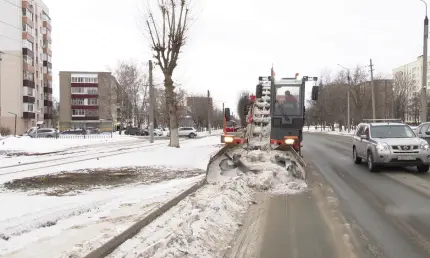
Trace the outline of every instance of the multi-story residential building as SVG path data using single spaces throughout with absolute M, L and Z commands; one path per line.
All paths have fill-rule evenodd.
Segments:
M 410 85 L 412 88 L 412 92 L 417 92 L 421 90 L 422 84 L 423 59 L 423 56 L 421 55 L 414 61 L 398 67 L 393 69 L 393 71 L 392 69 L 394 81 L 395 79 L 400 77 L 404 77 L 403 80 L 407 80 Z M 427 86 L 429 89 L 430 85 L 430 62 L 429 60 L 427 67 L 428 71 L 427 74 Z
M 103 131 L 111 131 L 114 126 L 117 122 L 117 100 L 116 87 L 118 83 L 115 77 L 109 72 L 82 72 L 60 71 L 59 77 L 60 85 L 60 131 L 72 128 L 97 128 Z
M 409 102 L 416 102 L 416 98 L 417 94 L 419 95 L 422 87 L 423 61 L 423 56 L 421 55 L 414 61 L 398 67 L 392 70 L 393 74 L 394 84 L 399 83 L 401 87 L 407 87 L 411 89 L 407 93 Z M 430 60 L 427 64 L 427 96 L 429 96 L 430 82 Z M 410 112 L 406 111 L 405 118 L 407 122 L 415 122 L 417 118 L 415 114 L 410 114 Z M 409 105 L 413 105 L 413 103 L 409 103 Z
M 46 126 L 52 126 L 52 75 L 51 20 L 48 7 L 40 0 L 18 0 L 16 1 L 0 1 L 0 15 L 2 22 L 0 26 L 0 49 L 2 53 L 0 75 L 0 126 L 10 128 L 13 132 L 15 113 L 17 117 L 17 133 L 21 134 L 30 127 L 40 123 Z

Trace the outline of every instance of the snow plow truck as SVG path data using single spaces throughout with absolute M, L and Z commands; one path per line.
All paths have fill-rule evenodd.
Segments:
M 314 77 L 304 76 L 300 79 L 298 74 L 291 78 L 287 78 L 275 79 L 274 73 L 272 67 L 272 76 L 261 76 L 259 77 L 255 95 L 248 96 L 249 101 L 242 111 L 246 114 L 247 126 L 234 132 L 226 131 L 226 125 L 231 119 L 230 108 L 224 109 L 224 132 L 221 138 L 221 142 L 231 146 L 243 145 L 243 147 L 249 150 L 261 149 L 264 146 L 270 146 L 270 149 L 280 150 L 290 152 L 295 156 L 301 160 L 301 151 L 303 136 L 302 132 L 305 121 L 305 85 L 307 81 L 314 82 L 312 89 L 312 100 L 318 100 L 319 87 L 316 85 L 318 78 Z

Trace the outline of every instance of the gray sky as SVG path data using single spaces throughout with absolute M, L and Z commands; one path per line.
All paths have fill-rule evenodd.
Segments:
M 175 80 L 190 92 L 203 93 L 210 90 L 218 104 L 224 101 L 235 110 L 236 98 L 241 90 L 246 89 L 254 92 L 258 76 L 270 75 L 270 67 L 273 62 L 277 76 L 288 77 L 293 76 L 297 72 L 302 75 L 319 76 L 323 70 L 338 71 L 337 63 L 352 68 L 358 65 L 368 65 L 369 57 L 373 59 L 376 74 L 390 75 L 393 68 L 416 59 L 422 53 L 423 21 L 425 14 L 425 5 L 418 0 L 301 0 L 297 1 L 265 0 L 194 0 L 193 14 L 196 19 L 190 31 L 188 43 L 180 57 L 178 70 L 174 74 Z M 142 34 L 142 25 L 139 12 L 144 1 L 138 0 L 43 0 L 49 7 L 52 20 L 53 58 L 53 67 L 55 76 L 61 70 L 104 70 L 108 67 L 114 67 L 118 60 L 134 60 L 140 63 L 146 63 L 151 56 L 146 38 Z M 53 81 L 58 88 L 58 75 Z M 58 95 L 58 89 L 54 94 Z

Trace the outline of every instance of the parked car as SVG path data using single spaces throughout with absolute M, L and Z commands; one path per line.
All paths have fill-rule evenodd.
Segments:
M 84 135 L 88 134 L 87 130 L 83 128 L 79 128 L 73 129 L 72 128 L 61 132 L 62 135 Z
M 191 127 L 179 127 L 178 129 L 178 133 L 179 137 L 184 137 L 195 138 L 197 135 L 197 130 L 195 128 Z M 168 136 L 170 136 L 170 130 L 168 133 Z
M 362 123 L 358 125 L 355 135 L 353 137 L 352 145 L 353 159 L 356 164 L 360 164 L 363 159 L 367 162 L 368 169 L 372 172 L 378 171 L 380 167 L 387 166 L 404 166 L 406 167 L 413 166 L 417 167 L 418 172 L 424 173 L 428 171 L 430 167 L 430 149 L 427 141 L 418 137 L 412 129 L 406 124 L 399 122 L 371 122 L 367 123 Z M 423 131 L 426 129 L 422 127 Z
M 24 136 L 28 136 L 32 138 L 52 138 L 57 137 L 57 135 L 58 131 L 54 128 L 42 128 L 36 129 L 36 127 L 33 127 L 28 130 L 28 131 L 24 133 Z M 36 132 L 37 129 L 37 134 Z
M 138 136 L 145 135 L 144 130 L 145 129 L 141 129 L 136 127 L 128 127 L 125 131 L 124 133 L 127 135 L 136 135 Z

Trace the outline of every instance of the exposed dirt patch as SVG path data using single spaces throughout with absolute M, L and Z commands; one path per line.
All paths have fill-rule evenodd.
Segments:
M 84 190 L 89 190 L 102 187 L 116 187 L 128 184 L 138 183 L 145 184 L 151 184 L 174 179 L 194 177 L 205 173 L 205 171 L 198 169 L 173 169 L 161 167 L 127 167 L 123 168 L 95 169 L 90 170 L 86 169 L 39 176 L 16 179 L 3 184 L 5 189 L 9 190 L 32 191 L 33 194 L 43 194 L 55 196 L 68 195 L 75 195 Z

